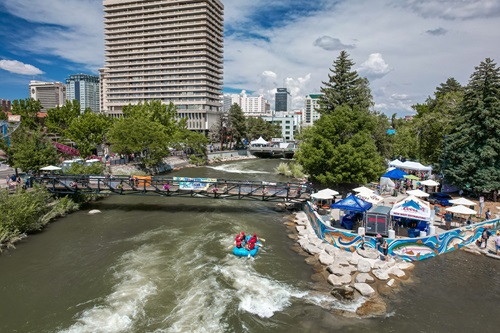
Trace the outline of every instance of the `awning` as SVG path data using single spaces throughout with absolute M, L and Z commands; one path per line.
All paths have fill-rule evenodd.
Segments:
M 476 205 L 476 203 L 465 198 L 464 198 L 460 197 L 462 198 L 452 199 L 454 200 L 449 200 L 450 203 L 458 205 L 462 205 L 467 206 Z
M 406 193 L 410 195 L 412 195 L 416 197 L 429 197 L 429 194 L 421 190 L 417 189 L 418 190 L 408 190 Z
M 346 198 L 335 203 L 331 205 L 331 208 L 344 210 L 351 211 L 365 212 L 366 211 L 372 207 L 372 203 L 363 200 L 351 194 Z
M 430 186 L 438 186 L 439 184 L 439 183 L 433 180 L 429 179 L 430 180 L 421 181 L 420 183 L 421 185 Z
M 476 211 L 462 205 L 458 205 L 448 208 L 447 208 L 444 210 L 453 213 L 467 215 L 474 215 L 478 213 Z

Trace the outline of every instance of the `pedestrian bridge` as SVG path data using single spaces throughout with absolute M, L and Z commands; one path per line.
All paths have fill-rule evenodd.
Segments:
M 136 195 L 157 195 L 171 197 L 186 197 L 220 199 L 274 201 L 304 202 L 308 200 L 313 188 L 303 183 L 291 182 L 286 183 L 280 182 L 251 181 L 207 178 L 174 177 L 152 176 L 106 176 L 84 175 L 44 175 L 30 178 L 35 183 L 41 184 L 47 188 L 49 192 L 62 195 L 69 195 L 80 194 L 84 195 L 95 194 Z

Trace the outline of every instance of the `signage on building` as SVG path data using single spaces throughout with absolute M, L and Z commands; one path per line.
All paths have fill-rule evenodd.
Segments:
M 8 122 L 20 122 L 21 120 L 21 116 L 19 115 L 8 115 Z

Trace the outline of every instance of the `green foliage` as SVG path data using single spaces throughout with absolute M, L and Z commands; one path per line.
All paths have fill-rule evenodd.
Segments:
M 80 103 L 76 100 L 71 101 L 66 101 L 65 105 L 47 110 L 47 115 L 44 120 L 44 123 L 49 133 L 56 133 L 62 135 L 64 135 L 66 131 L 69 127 L 72 121 L 77 118 L 80 114 Z
M 354 62 L 349 58 L 349 54 L 345 51 L 341 51 L 339 57 L 335 60 L 333 69 L 329 69 L 332 74 L 328 74 L 329 80 L 323 83 L 324 86 L 321 89 L 322 95 L 319 100 L 320 107 L 318 111 L 323 115 L 332 114 L 339 106 L 346 105 L 352 108 L 357 107 L 363 109 L 367 109 L 371 107 L 373 103 L 368 80 L 364 78 L 359 77 L 358 73 L 352 69 Z
M 219 113 L 221 114 L 218 114 L 216 122 L 213 124 L 209 130 L 209 134 L 210 142 L 220 142 L 221 149 L 222 149 L 228 132 L 227 125 L 228 127 L 228 118 L 227 114 L 223 113 Z
M 39 129 L 41 125 L 41 121 L 38 117 L 38 113 L 42 110 L 42 105 L 40 101 L 29 98 L 30 99 L 19 100 L 15 100 L 12 102 L 11 113 L 15 115 L 21 115 L 21 126 L 26 129 L 31 130 L 35 130 Z
M 189 160 L 190 158 L 190 163 L 197 166 L 201 166 L 206 164 L 206 159 L 202 156 L 190 155 Z
M 147 156 L 143 160 L 145 166 L 149 168 L 158 165 L 169 153 L 168 147 L 172 139 L 167 134 L 164 126 L 157 122 L 146 118 L 121 118 L 116 121 L 108 132 L 108 139 L 116 151 L 120 153 L 128 154 L 145 151 Z
M 289 165 L 291 173 L 294 178 L 301 179 L 305 178 L 307 176 L 304 174 L 304 170 L 302 166 L 303 165 L 301 165 L 297 163 L 290 163 Z
M 26 128 L 20 127 L 11 136 L 11 146 L 2 145 L 8 157 L 8 162 L 11 167 L 19 168 L 25 171 L 34 170 L 38 170 L 42 167 L 58 163 L 58 158 L 56 150 L 52 143 L 49 140 L 45 139 L 42 133 L 35 130 L 29 132 Z
M 229 128 L 230 126 L 232 137 L 232 141 L 236 141 L 236 148 L 243 146 L 242 141 L 246 134 L 246 120 L 243 112 L 240 106 L 235 103 L 230 108 L 228 114 Z
M 500 140 L 498 134 L 500 130 L 500 68 L 488 57 L 476 67 L 474 72 L 471 76 L 468 84 L 465 88 L 465 93 L 457 114 L 452 123 L 452 129 L 446 141 L 446 163 L 444 173 L 448 181 L 463 188 L 469 186 L 476 191 L 491 191 L 500 189 Z
M 89 109 L 88 109 L 77 118 L 74 118 L 71 122 L 66 132 L 67 137 L 74 141 L 77 146 L 81 156 L 84 157 L 91 155 L 98 145 L 105 143 L 105 135 L 110 128 L 113 122 L 112 119 L 102 114 L 93 112 Z
M 145 119 L 160 124 L 164 127 L 165 134 L 170 137 L 174 135 L 179 127 L 184 129 L 185 124 L 180 126 L 176 118 L 176 107 L 171 101 L 169 105 L 163 104 L 159 101 L 145 101 L 144 103 L 136 105 L 128 105 L 123 108 L 123 113 L 125 118 Z
M 2 121 L 4 121 L 8 120 L 8 116 L 6 112 L 0 111 L 0 121 L 4 120 Z
M 384 162 L 377 150 L 373 136 L 373 132 L 376 126 L 376 119 L 369 111 L 357 108 L 353 109 L 347 106 L 337 107 L 333 114 L 324 115 L 311 127 L 306 129 L 303 133 L 304 142 L 302 142 L 296 155 L 296 160 L 303 166 L 305 171 L 314 179 L 323 184 L 356 183 L 363 184 L 377 179 L 384 172 Z
M 286 175 L 284 176 L 289 176 L 292 174 L 290 169 L 287 163 L 281 162 L 276 168 L 275 170 L 277 174 Z
M 185 129 L 180 129 L 174 137 L 175 147 L 178 149 L 186 151 L 189 153 L 204 157 L 207 153 L 206 148 L 209 142 L 207 138 L 203 134 L 195 132 Z
M 248 117 L 246 120 L 246 127 L 247 131 L 246 133 L 246 137 L 249 141 L 257 139 L 262 136 L 265 140 L 271 140 L 271 138 L 278 138 L 282 136 L 280 128 L 278 124 L 273 124 L 264 120 L 260 117 Z
M 72 163 L 71 166 L 63 173 L 73 175 L 77 174 L 97 175 L 102 174 L 104 173 L 105 167 L 103 163 L 96 163 L 98 162 L 87 165 L 86 165 L 82 163 Z

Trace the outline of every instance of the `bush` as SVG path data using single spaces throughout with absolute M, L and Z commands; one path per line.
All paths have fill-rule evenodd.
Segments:
M 291 171 L 288 164 L 283 162 L 281 162 L 275 170 L 278 174 L 284 175 L 287 176 L 291 176 L 292 172 Z
M 201 166 L 206 164 L 206 159 L 202 156 L 190 155 L 190 157 L 189 159 L 191 164 L 198 166 Z

